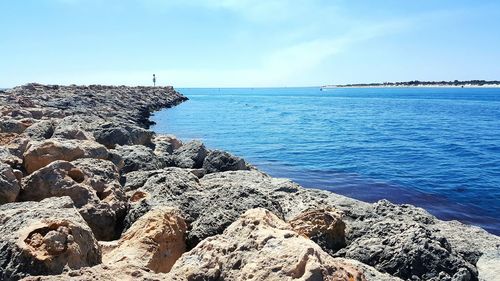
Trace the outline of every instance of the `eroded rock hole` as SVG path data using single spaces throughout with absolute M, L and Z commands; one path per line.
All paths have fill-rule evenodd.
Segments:
M 54 224 L 49 226 L 37 229 L 31 232 L 28 237 L 23 241 L 37 252 L 43 254 L 53 255 L 57 255 L 61 254 L 67 250 L 69 244 L 74 241 L 71 231 L 67 226 L 63 225 Z
M 76 168 L 73 168 L 68 171 L 68 176 L 74 180 L 75 182 L 80 183 L 84 181 L 85 177 L 85 176 L 81 170 Z

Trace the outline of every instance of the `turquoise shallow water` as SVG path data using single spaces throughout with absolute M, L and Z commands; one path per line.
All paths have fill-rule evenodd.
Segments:
M 256 89 L 178 89 L 191 100 L 174 108 L 157 112 L 152 119 L 157 123 L 153 128 L 156 132 L 174 134 L 183 139 L 201 139 L 210 147 L 229 151 L 244 158 L 273 176 L 290 178 L 306 187 L 316 187 L 370 202 L 384 198 L 397 203 L 408 203 L 420 206 L 442 219 L 455 219 L 480 226 L 495 234 L 500 234 L 500 89 L 395 88 L 377 89 L 332 89 L 320 92 L 318 88 L 260 88 Z

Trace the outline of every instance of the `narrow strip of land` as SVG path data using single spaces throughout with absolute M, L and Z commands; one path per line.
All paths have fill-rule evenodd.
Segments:
M 403 88 L 408 87 L 441 87 L 464 88 L 496 88 L 500 87 L 500 81 L 492 80 L 493 81 L 479 80 L 475 80 L 461 81 L 457 80 L 453 81 L 423 81 L 413 80 L 415 81 L 399 82 L 393 82 L 371 83 L 340 84 L 338 85 L 326 85 L 321 88 L 376 88 L 395 87 L 399 87 Z

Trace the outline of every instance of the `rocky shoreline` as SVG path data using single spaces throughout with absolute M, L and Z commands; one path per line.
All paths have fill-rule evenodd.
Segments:
M 0 92 L 0 231 L 0 280 L 328 280 L 498 280 L 500 273 L 500 238 L 477 227 L 439 220 L 424 210 L 410 205 L 396 205 L 384 200 L 369 204 L 325 191 L 304 188 L 286 179 L 272 178 L 253 167 L 242 159 L 223 151 L 207 149 L 199 140 L 183 143 L 172 135 L 157 135 L 148 130 L 151 111 L 177 105 L 187 99 L 170 87 L 59 86 L 29 84 Z

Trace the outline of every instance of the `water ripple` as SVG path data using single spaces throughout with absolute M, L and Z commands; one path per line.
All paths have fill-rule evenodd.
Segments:
M 500 89 L 338 89 L 322 92 L 315 88 L 283 88 L 274 89 L 180 89 L 190 100 L 180 106 L 156 113 L 153 118 L 157 124 L 153 129 L 158 132 L 175 134 L 184 139 L 202 139 L 211 147 L 228 150 L 247 159 L 271 175 L 290 178 L 307 187 L 321 188 L 370 202 L 385 198 L 397 203 L 411 203 L 425 208 L 442 219 L 454 219 L 478 225 L 493 233 L 500 234 Z

